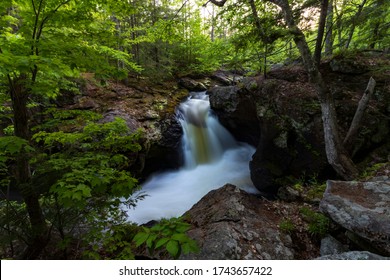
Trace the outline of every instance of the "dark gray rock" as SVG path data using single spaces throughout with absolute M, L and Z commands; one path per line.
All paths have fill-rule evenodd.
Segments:
M 183 255 L 181 259 L 199 259 L 203 260 L 218 259 L 294 259 L 294 252 L 291 237 L 287 234 L 280 231 L 278 226 L 281 218 L 267 206 L 267 202 L 245 192 L 232 185 L 228 184 L 217 190 L 211 191 L 196 204 L 184 215 L 194 227 L 187 232 L 189 236 L 197 241 L 200 248 L 200 253 L 196 254 Z
M 217 81 L 221 84 L 225 86 L 228 86 L 233 85 L 242 80 L 243 78 L 242 76 L 231 73 L 231 72 L 219 70 L 220 71 L 216 71 L 211 77 L 213 79 Z
M 184 88 L 190 91 L 206 91 L 207 89 L 206 85 L 203 83 L 199 81 L 194 80 L 190 78 L 181 78 L 179 81 L 179 85 Z
M 280 199 L 287 202 L 291 202 L 299 200 L 302 198 L 302 194 L 296 189 L 290 186 L 283 186 L 278 189 L 277 196 Z
M 321 173 L 327 165 L 326 156 L 324 152 L 323 129 L 320 110 L 316 105 L 317 100 L 313 88 L 302 82 L 291 82 L 269 79 L 260 82 L 257 89 L 251 90 L 253 103 L 255 103 L 257 116 L 260 127 L 260 139 L 255 153 L 250 164 L 251 178 L 255 186 L 263 193 L 275 195 L 280 184 L 280 179 L 290 176 L 298 178 L 304 174 L 308 176 Z
M 352 251 L 348 252 L 344 252 L 346 253 L 328 255 L 319 257 L 317 260 L 390 260 L 390 258 L 385 257 L 366 251 Z
M 174 169 L 179 168 L 182 164 L 183 159 L 182 158 L 180 146 L 181 142 L 181 137 L 183 132 L 180 124 L 174 116 L 170 117 L 159 121 L 155 126 L 156 131 L 158 131 L 159 136 L 157 140 L 151 141 L 148 147 L 147 153 L 145 156 L 145 161 L 143 171 L 143 175 L 146 176 L 154 172 L 163 170 Z
M 342 227 L 350 231 L 369 243 L 377 251 L 384 255 L 390 256 L 390 181 L 374 181 L 365 182 L 356 182 L 328 181 L 326 190 L 320 204 L 321 211 L 328 215 L 333 220 Z
M 335 58 L 330 62 L 330 66 L 333 72 L 340 72 L 344 74 L 362 74 L 367 72 L 371 69 L 368 69 L 366 65 L 362 64 L 357 60 L 349 59 L 339 59 Z
M 139 128 L 141 127 L 140 123 L 135 119 L 131 117 L 125 112 L 118 110 L 113 110 L 106 112 L 103 116 L 103 117 L 100 121 L 101 123 L 105 123 L 114 121 L 116 117 L 117 118 L 121 118 L 124 119 L 127 125 L 132 132 L 133 132 Z
M 251 178 L 255 186 L 265 195 L 275 195 L 278 187 L 277 179 L 292 175 L 300 177 L 304 169 L 307 175 L 318 173 L 327 165 L 324 150 L 321 115 L 318 107 L 313 106 L 316 102 L 316 96 L 306 88 L 299 90 L 301 95 L 298 99 L 288 96 L 293 90 L 297 91 L 297 86 L 284 81 L 268 80 L 261 81 L 254 78 L 245 78 L 237 86 L 215 87 L 208 91 L 210 98 L 211 107 L 217 115 L 222 124 L 239 140 L 247 142 L 258 147 L 250 163 Z
M 70 105 L 71 109 L 82 109 L 80 110 L 94 109 L 99 107 L 98 103 L 92 98 L 87 96 L 82 96 L 78 98 L 76 104 L 71 106 Z
M 339 254 L 343 253 L 347 251 L 347 247 L 330 235 L 328 235 L 321 240 L 321 244 L 320 251 L 321 256 L 332 255 Z
M 256 113 L 256 109 L 255 104 L 251 98 L 249 92 L 244 88 L 237 86 L 218 87 L 218 86 L 209 90 L 208 93 L 210 97 L 210 104 L 211 108 L 218 116 L 220 122 L 234 135 L 237 140 L 246 142 L 253 145 L 257 146 L 260 136 L 260 128 Z

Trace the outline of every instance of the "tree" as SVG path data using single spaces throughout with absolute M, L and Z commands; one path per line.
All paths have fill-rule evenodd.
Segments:
M 367 1 L 368 0 L 362 0 L 361 4 L 359 5 L 355 15 L 354 15 L 352 19 L 352 24 L 349 33 L 348 38 L 345 45 L 345 49 L 348 49 L 352 40 L 352 38 L 354 34 L 355 29 L 358 23 L 359 19 L 360 16 Z
M 321 5 L 319 23 L 315 49 L 314 54 L 314 59 L 316 64 L 319 65 L 321 60 L 321 55 L 323 43 L 323 39 L 325 30 L 327 16 L 329 1 L 327 0 L 322 0 Z
M 99 65 L 106 70 L 110 68 L 116 69 L 116 65 L 109 64 L 111 61 L 121 60 L 128 70 L 133 69 L 137 70 L 137 66 L 132 62 L 127 54 L 86 39 L 94 32 L 95 17 L 98 13 L 98 2 L 92 0 L 80 2 L 72 0 L 22 0 L 17 3 L 13 1 L 1 1 L 0 8 L 8 13 L 1 15 L 1 27 L 3 31 L 0 36 L 0 78 L 2 83 L 6 85 L 6 92 L 11 100 L 15 138 L 22 143 L 21 147 L 26 147 L 30 146 L 31 134 L 30 127 L 32 120 L 30 107 L 38 102 L 46 102 L 58 94 L 60 87 L 65 87 L 67 77 L 77 77 L 80 70 L 87 70 L 92 65 L 90 58 L 99 56 L 105 63 Z M 34 187 L 29 155 L 21 148 L 16 156 L 16 167 L 13 173 L 18 188 L 26 205 L 31 229 L 31 236 L 22 258 L 37 258 L 49 240 L 49 230 L 43 212 L 40 200 L 40 195 Z M 67 86 L 71 85 L 70 81 Z
M 327 55 L 331 55 L 333 52 L 333 0 L 329 0 L 328 10 L 327 15 L 326 23 L 325 48 L 325 54 Z
M 316 88 L 318 97 L 321 107 L 324 132 L 326 154 L 329 163 L 342 178 L 347 179 L 351 179 L 356 178 L 358 172 L 348 153 L 343 145 L 339 135 L 337 123 L 337 118 L 333 96 L 324 81 L 312 56 L 304 35 L 295 22 L 291 8 L 287 0 L 271 0 L 269 1 L 277 5 L 282 9 L 286 23 L 290 31 L 293 34 L 295 43 L 299 49 L 303 62 L 311 81 Z

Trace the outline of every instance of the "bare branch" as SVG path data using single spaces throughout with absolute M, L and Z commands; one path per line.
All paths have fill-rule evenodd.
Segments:
M 37 9 L 36 11 L 35 1 L 33 0 L 31 0 L 34 12 L 35 15 L 37 15 Z
M 186 0 L 182 5 L 177 11 L 173 18 L 173 19 L 176 18 L 176 17 L 185 6 L 189 0 Z

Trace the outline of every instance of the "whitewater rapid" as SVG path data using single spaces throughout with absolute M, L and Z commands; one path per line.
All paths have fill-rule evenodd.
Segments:
M 180 105 L 177 111 L 177 117 L 183 128 L 182 146 L 185 165 L 178 170 L 154 174 L 143 184 L 141 192 L 147 195 L 143 200 L 138 201 L 136 207 L 127 211 L 129 221 L 140 224 L 153 220 L 181 216 L 210 191 L 221 187 L 227 183 L 233 184 L 251 193 L 258 193 L 250 180 L 249 162 L 255 150 L 252 146 L 244 143 L 237 142 L 233 137 L 218 121 L 216 117 L 211 114 L 208 96 L 204 93 L 193 93 L 189 99 Z

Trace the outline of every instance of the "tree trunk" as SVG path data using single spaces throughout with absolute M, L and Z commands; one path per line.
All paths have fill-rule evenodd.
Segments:
M 367 87 L 360 101 L 359 102 L 358 107 L 356 111 L 348 132 L 347 135 L 344 140 L 343 143 L 345 147 L 353 147 L 353 141 L 355 138 L 357 134 L 359 128 L 365 111 L 368 105 L 369 100 L 370 100 L 375 88 L 376 82 L 371 76 L 370 78 Z
M 25 202 L 30 221 L 31 229 L 31 236 L 27 247 L 21 258 L 26 259 L 34 259 L 38 257 L 48 242 L 48 232 L 47 227 L 39 201 L 39 196 L 35 191 L 32 185 L 31 178 L 31 173 L 29 161 L 27 156 L 23 154 L 18 155 L 16 160 L 17 164 L 17 168 L 15 176 L 17 186 Z M 11 94 L 13 112 L 15 129 L 15 136 L 19 137 L 26 140 L 30 139 L 28 124 L 28 111 L 27 106 L 28 96 L 25 84 L 27 78 L 26 75 L 22 75 L 13 81 L 9 79 L 10 90 Z
M 321 7 L 321 9 L 319 23 L 317 36 L 315 49 L 314 56 L 315 63 L 320 66 L 322 48 L 322 44 L 324 35 L 325 28 L 329 1 L 327 0 L 322 0 Z
M 351 180 L 357 176 L 358 172 L 353 162 L 346 151 L 340 139 L 337 124 L 337 117 L 333 97 L 326 85 L 311 55 L 311 53 L 303 33 L 296 24 L 294 20 L 291 8 L 287 0 L 268 0 L 271 2 L 279 6 L 283 12 L 285 20 L 291 32 L 302 57 L 304 65 L 309 74 L 310 82 L 315 85 L 321 108 L 323 123 L 325 147 L 328 162 L 341 177 L 346 180 Z
M 350 31 L 345 47 L 345 49 L 348 49 L 352 40 L 353 35 L 357 24 L 358 20 L 359 17 L 362 12 L 363 8 L 367 1 L 368 0 L 362 0 L 362 2 L 359 6 L 358 10 L 354 16 L 352 22 L 351 30 Z
M 328 10 L 327 14 L 326 27 L 325 48 L 325 54 L 328 55 L 332 55 L 333 51 L 333 0 L 329 0 Z

